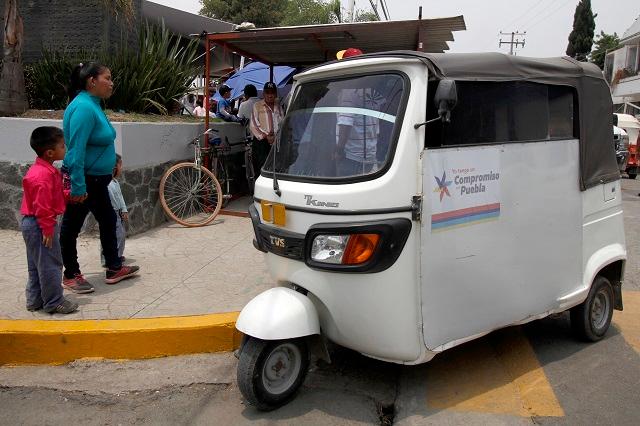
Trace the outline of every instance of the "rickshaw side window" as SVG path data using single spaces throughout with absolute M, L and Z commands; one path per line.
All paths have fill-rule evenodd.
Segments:
M 572 88 L 564 86 L 549 86 L 549 133 L 550 139 L 559 139 L 578 138 L 576 113 L 577 111 L 576 103 L 577 99 Z
M 477 82 L 457 81 L 458 102 L 451 113 L 451 123 L 436 122 L 426 128 L 426 148 L 433 148 L 451 146 L 519 142 L 540 141 L 558 139 L 565 139 L 577 137 L 576 97 L 573 88 L 565 86 L 556 86 L 527 82 Z M 437 109 L 434 105 L 433 101 L 437 80 L 428 84 L 429 98 L 427 108 L 427 120 L 437 117 Z

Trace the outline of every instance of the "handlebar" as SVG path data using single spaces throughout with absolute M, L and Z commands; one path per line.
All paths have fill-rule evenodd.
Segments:
M 209 128 L 204 132 L 200 134 L 190 141 L 187 145 L 193 145 L 197 143 L 202 136 L 207 135 L 214 133 L 219 133 L 219 131 L 215 129 Z

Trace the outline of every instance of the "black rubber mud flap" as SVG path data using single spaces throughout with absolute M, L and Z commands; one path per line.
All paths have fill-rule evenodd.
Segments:
M 619 281 L 615 283 L 614 283 L 612 287 L 613 287 L 614 299 L 614 309 L 617 310 L 622 311 L 623 309 L 622 293 L 621 288 L 622 283 Z

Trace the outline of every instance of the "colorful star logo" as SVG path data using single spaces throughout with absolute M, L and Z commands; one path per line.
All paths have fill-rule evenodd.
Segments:
M 440 179 L 436 176 L 434 176 L 438 186 L 434 190 L 434 192 L 439 192 L 440 194 L 440 201 L 442 201 L 444 197 L 445 194 L 450 197 L 451 197 L 450 192 L 449 194 L 448 188 L 452 183 L 452 181 L 447 181 L 446 178 L 446 172 L 443 171 L 443 174 L 441 179 Z

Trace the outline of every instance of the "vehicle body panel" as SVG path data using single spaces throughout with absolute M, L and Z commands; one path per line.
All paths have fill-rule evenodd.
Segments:
M 424 272 L 422 278 L 422 310 L 427 348 L 434 350 L 451 342 L 508 325 L 556 308 L 560 297 L 581 285 L 581 197 L 576 185 L 578 178 L 577 162 L 578 145 L 576 140 L 546 142 L 514 143 L 484 147 L 449 148 L 426 152 L 439 158 L 435 162 L 425 161 L 424 188 L 427 195 L 436 185 L 435 176 L 441 176 L 444 168 L 452 181 L 449 187 L 451 195 L 439 201 L 437 197 L 425 197 L 425 212 L 422 225 L 422 261 Z M 474 169 L 481 172 L 483 165 L 472 158 L 481 158 L 483 154 L 497 158 L 499 178 L 492 188 L 488 182 L 486 192 L 495 192 L 500 211 L 493 221 L 471 223 L 463 227 L 452 227 L 441 232 L 433 229 L 429 212 L 437 208 L 439 203 L 454 200 L 461 202 L 470 195 L 461 193 L 462 185 L 457 185 L 453 180 L 468 173 L 451 174 L 451 170 Z M 440 328 L 434 324 L 447 324 Z M 471 156 L 461 156 L 465 151 Z

